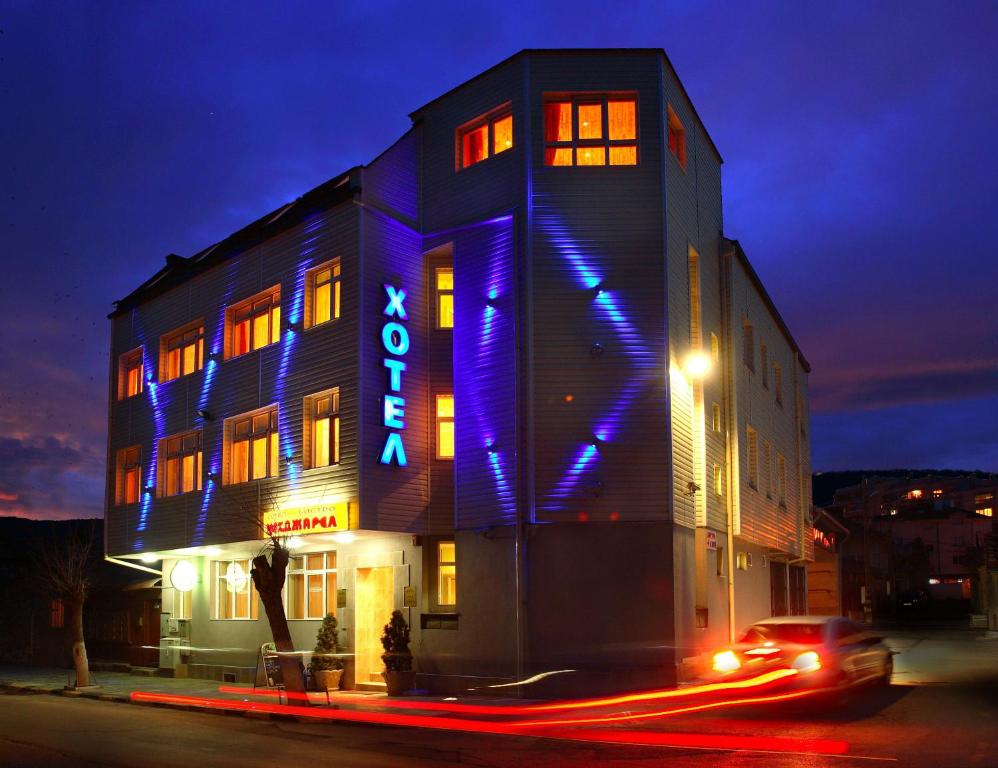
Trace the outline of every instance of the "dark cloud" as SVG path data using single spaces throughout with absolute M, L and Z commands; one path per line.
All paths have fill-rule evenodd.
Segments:
M 95 453 L 91 447 L 74 446 L 53 437 L 38 438 L 34 437 L 22 438 L 1 437 L 0 442 L 0 514 L 38 518 L 67 519 L 86 517 L 98 517 L 102 515 L 103 455 Z

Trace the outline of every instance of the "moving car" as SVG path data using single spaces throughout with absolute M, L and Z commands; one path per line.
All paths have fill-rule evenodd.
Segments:
M 822 616 L 785 616 L 765 619 L 750 626 L 739 642 L 714 654 L 712 661 L 712 676 L 714 680 L 748 678 L 779 669 L 793 669 L 797 671 L 794 682 L 810 687 L 842 689 L 861 683 L 874 682 L 889 685 L 893 671 L 893 653 L 880 636 L 847 618 Z

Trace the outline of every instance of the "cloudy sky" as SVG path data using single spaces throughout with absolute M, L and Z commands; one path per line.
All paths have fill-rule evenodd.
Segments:
M 934 467 L 998 470 L 998 259 L 998 86 L 998 4 L 991 2 L 764 3 L 652 2 L 353 3 L 61 2 L 0 1 L 0 303 L 0 514 L 51 517 L 100 516 L 102 507 L 110 305 L 159 268 L 166 253 L 191 254 L 351 166 L 367 162 L 408 128 L 407 112 L 524 47 L 664 47 L 724 157 L 725 234 L 741 241 L 811 362 L 814 469 Z

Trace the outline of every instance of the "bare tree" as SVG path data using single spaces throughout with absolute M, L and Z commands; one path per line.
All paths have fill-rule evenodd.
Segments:
M 65 608 L 65 626 L 76 676 L 76 687 L 90 686 L 90 675 L 83 629 L 83 608 L 89 594 L 93 576 L 92 552 L 95 538 L 96 526 L 92 523 L 77 529 L 61 540 L 51 539 L 40 548 L 39 562 L 41 580 L 53 596 L 62 600 Z

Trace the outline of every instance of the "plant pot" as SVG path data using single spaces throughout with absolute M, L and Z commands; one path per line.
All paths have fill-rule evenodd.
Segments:
M 404 692 L 413 688 L 415 684 L 415 673 L 412 669 L 405 671 L 386 671 L 381 674 L 386 682 L 387 692 L 387 696 L 401 696 Z
M 332 691 L 339 690 L 343 669 L 334 669 L 332 670 L 315 670 L 314 675 L 317 689 L 320 690 Z

